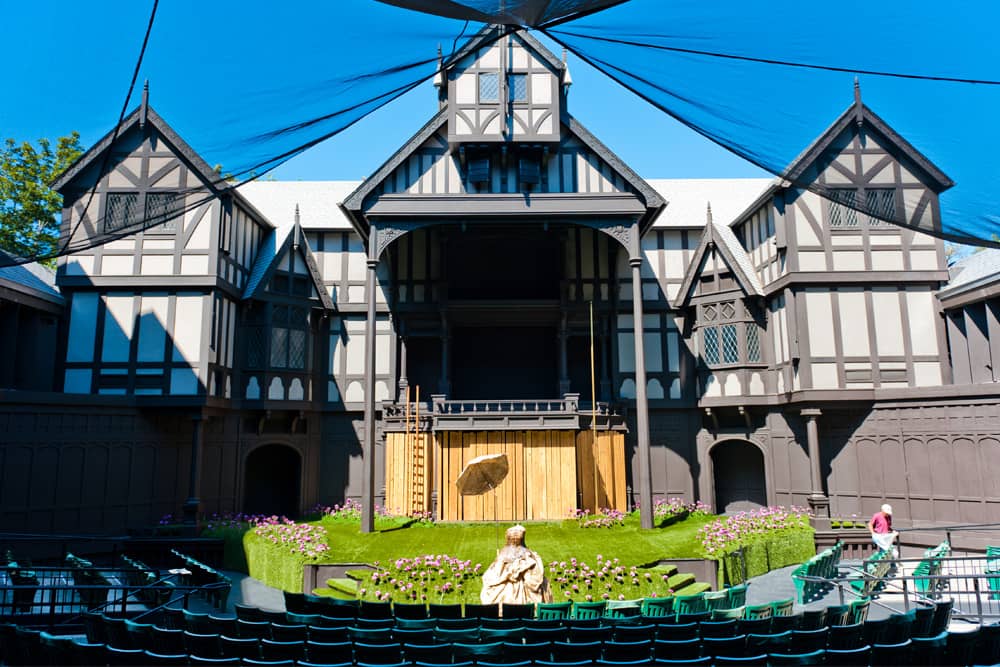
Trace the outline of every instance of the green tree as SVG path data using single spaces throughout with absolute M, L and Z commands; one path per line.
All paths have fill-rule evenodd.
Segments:
M 49 139 L 38 139 L 37 147 L 28 142 L 18 143 L 8 138 L 0 150 L 0 248 L 22 257 L 50 256 L 56 251 L 59 235 L 59 215 L 62 207 L 62 197 L 50 187 L 51 183 L 83 153 L 78 132 L 57 139 L 54 151 Z

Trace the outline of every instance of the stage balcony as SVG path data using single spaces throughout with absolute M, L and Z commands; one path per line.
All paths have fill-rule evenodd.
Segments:
M 626 431 L 624 417 L 618 413 L 612 404 L 599 401 L 596 406 L 588 402 L 581 402 L 578 394 L 566 394 L 563 398 L 539 399 L 449 400 L 443 395 L 432 395 L 429 403 L 410 404 L 408 411 L 405 403 L 382 402 L 382 427 L 384 432 L 404 432 L 409 418 L 410 430 L 414 420 L 419 418 L 421 431 L 439 432 L 450 431 L 542 431 L 563 430 L 579 431 L 591 429 L 593 422 L 598 430 Z

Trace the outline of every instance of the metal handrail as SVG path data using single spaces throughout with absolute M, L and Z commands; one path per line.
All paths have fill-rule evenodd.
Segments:
M 889 574 L 883 577 L 876 577 L 860 568 L 848 568 L 852 572 L 845 576 L 827 578 L 801 574 L 792 574 L 792 579 L 826 585 L 837 589 L 840 603 L 845 604 L 847 593 L 857 598 L 863 597 L 853 588 L 852 584 L 862 579 L 875 580 L 882 586 L 875 595 L 901 594 L 904 611 L 908 611 L 915 603 L 931 603 L 946 594 L 954 600 L 953 617 L 975 619 L 982 623 L 984 619 L 1000 618 L 1000 575 L 987 574 L 987 557 L 950 556 L 933 559 L 942 563 L 942 568 L 948 570 L 939 574 L 897 574 L 906 565 L 917 565 L 928 558 L 908 558 L 886 559 L 882 562 L 890 564 Z M 985 587 L 982 581 L 998 577 L 998 589 L 991 589 L 988 581 Z M 896 612 L 895 608 L 885 603 L 874 599 L 871 603 Z M 930 593 L 926 595 L 920 591 L 919 580 Z

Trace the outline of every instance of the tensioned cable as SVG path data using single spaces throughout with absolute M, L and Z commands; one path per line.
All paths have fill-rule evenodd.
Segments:
M 127 111 L 139 74 L 156 16 L 159 0 L 153 0 L 152 7 L 142 43 L 133 71 L 127 93 L 120 112 L 119 119 L 114 129 L 110 145 L 113 145 L 117 138 Z M 95 182 L 88 195 L 87 204 L 83 210 L 85 214 L 89 209 L 97 190 L 99 179 Z M 75 226 L 66 237 L 66 245 L 72 239 L 82 223 L 85 215 L 81 215 Z M 110 160 L 111 150 L 105 152 L 100 173 L 104 173 Z M 61 250 L 57 250 L 56 256 L 63 254 Z
M 617 38 L 595 36 L 571 31 L 559 30 L 550 32 L 543 29 L 543 32 L 561 44 L 563 43 L 553 36 L 552 32 L 572 37 L 622 45 L 717 58 L 791 67 L 896 78 L 943 82 L 988 85 L 1000 85 L 1000 80 L 980 79 L 917 74 L 816 64 L 709 51 L 679 47 L 673 47 Z M 646 36 L 653 38 L 663 38 L 668 36 L 651 34 Z

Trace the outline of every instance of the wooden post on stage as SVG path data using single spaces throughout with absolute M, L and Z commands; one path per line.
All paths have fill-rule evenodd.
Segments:
M 635 357 L 636 407 L 637 437 L 639 464 L 639 485 L 641 527 L 645 529 L 653 529 L 651 481 L 651 460 L 649 434 L 649 422 L 644 351 L 643 310 L 643 300 L 641 277 L 642 254 L 640 243 L 640 232 L 636 221 L 632 226 L 629 263 L 631 267 L 633 312 L 634 328 L 633 327 Z
M 594 492 L 594 508 L 582 508 L 585 509 L 591 509 L 595 513 L 599 511 L 598 492 L 599 478 L 598 474 L 597 437 L 597 428 L 596 424 L 597 404 L 595 369 L 595 350 L 594 327 L 593 300 L 591 300 L 589 305 L 590 327 L 590 357 L 592 417 L 591 430 L 591 448 L 593 460 Z
M 378 254 L 378 229 L 374 225 L 370 227 L 365 294 L 367 309 L 367 316 L 365 326 L 365 358 L 364 381 L 365 402 L 364 415 L 364 428 L 362 452 L 363 461 L 362 488 L 361 533 L 374 532 L 375 445 L 375 330 L 376 306 L 375 302 L 376 270 L 379 263 Z

